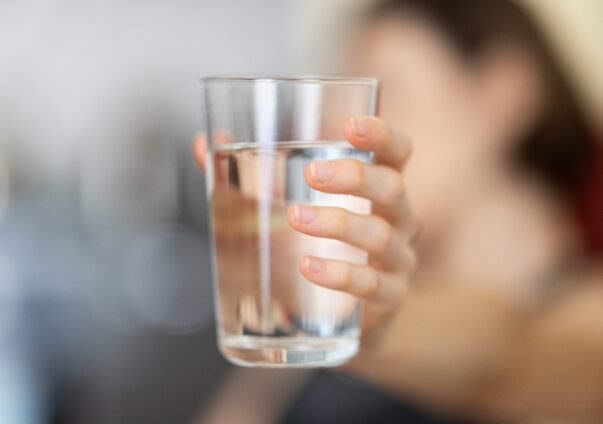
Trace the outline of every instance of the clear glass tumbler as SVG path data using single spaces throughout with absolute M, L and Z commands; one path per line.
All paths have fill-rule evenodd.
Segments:
M 310 367 L 339 365 L 355 355 L 359 345 L 361 304 L 354 296 L 320 287 L 306 280 L 298 269 L 301 258 L 308 254 L 360 264 L 367 263 L 367 252 L 338 241 L 304 235 L 292 229 L 286 218 L 288 205 L 305 204 L 342 207 L 359 214 L 370 214 L 371 205 L 368 200 L 348 195 L 327 194 L 311 189 L 304 180 L 304 167 L 312 161 L 350 158 L 367 163 L 371 161 L 370 153 L 356 149 L 344 139 L 343 130 L 345 120 L 351 115 L 375 115 L 379 81 L 371 78 L 227 78 L 211 77 L 203 79 L 207 117 L 208 152 L 207 159 L 207 178 L 210 213 L 218 344 L 225 357 L 235 364 L 247 366 Z

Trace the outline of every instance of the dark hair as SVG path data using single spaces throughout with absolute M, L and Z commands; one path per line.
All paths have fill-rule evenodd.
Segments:
M 595 149 L 595 140 L 588 127 L 586 118 L 574 93 L 544 38 L 528 14 L 512 1 L 508 0 L 381 0 L 371 10 L 368 18 L 374 20 L 393 15 L 413 12 L 424 18 L 441 31 L 467 60 L 475 59 L 488 48 L 499 41 L 511 41 L 520 44 L 529 51 L 541 66 L 548 96 L 543 113 L 523 142 L 519 144 L 513 156 L 515 163 L 540 176 L 561 194 L 571 195 L 583 176 Z

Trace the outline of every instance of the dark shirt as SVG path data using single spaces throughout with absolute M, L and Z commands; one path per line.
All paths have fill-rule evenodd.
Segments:
M 360 381 L 344 375 L 322 371 L 316 374 L 302 389 L 281 421 L 284 424 L 308 424 L 312 423 L 329 424 L 384 424 L 393 423 L 416 424 L 462 424 L 463 422 L 449 419 L 421 409 L 409 403 L 402 402 L 394 397 Z

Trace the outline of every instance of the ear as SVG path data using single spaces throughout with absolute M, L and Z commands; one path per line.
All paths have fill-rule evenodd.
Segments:
M 482 54 L 477 67 L 480 103 L 484 117 L 501 140 L 518 140 L 529 130 L 543 109 L 544 99 L 544 84 L 541 69 L 536 60 L 530 54 L 527 49 L 515 43 L 497 43 Z

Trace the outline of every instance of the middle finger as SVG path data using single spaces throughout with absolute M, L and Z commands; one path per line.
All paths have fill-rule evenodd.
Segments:
M 330 207 L 321 207 L 302 205 L 294 205 L 288 209 L 288 220 L 294 229 L 308 235 L 333 239 L 348 243 L 365 250 L 385 268 L 396 268 L 402 266 L 403 241 L 398 234 L 386 220 L 376 215 L 357 215 L 342 208 Z
M 307 166 L 304 173 L 305 179 L 310 187 L 322 192 L 337 194 L 350 194 L 368 199 L 373 202 L 374 210 L 380 214 L 397 221 L 409 218 L 410 210 L 405 206 L 407 202 L 401 174 L 390 167 L 379 165 L 368 165 L 354 159 L 341 159 L 343 160 L 315 161 Z

